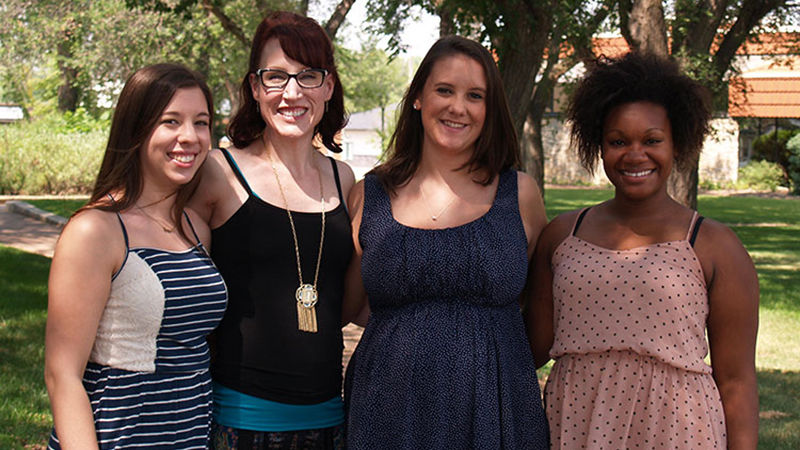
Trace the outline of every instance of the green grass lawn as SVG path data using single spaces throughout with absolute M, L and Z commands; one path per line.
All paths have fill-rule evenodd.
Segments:
M 44 257 L 0 246 L 0 325 L 0 449 L 23 448 L 27 445 L 45 444 L 51 423 L 49 403 L 43 381 L 44 329 L 46 314 L 46 286 L 50 260 Z
M 800 448 L 800 294 L 800 198 L 776 199 L 769 198 L 700 196 L 698 209 L 704 215 L 732 226 L 752 256 L 758 272 L 761 292 L 760 321 L 757 354 L 761 423 L 759 448 L 768 449 Z M 49 259 L 0 247 L 0 334 L 0 448 L 23 448 L 27 445 L 44 443 L 50 426 L 49 407 L 43 381 L 43 338 L 46 302 L 46 282 Z M 545 200 L 549 217 L 603 201 L 611 197 L 613 192 L 607 189 L 552 189 L 546 189 Z M 82 205 L 84 201 L 35 201 L 36 206 L 67 216 Z
M 74 199 L 66 199 L 62 200 L 56 199 L 51 199 L 29 200 L 27 202 L 43 210 L 48 211 L 66 218 L 69 218 L 76 210 L 85 205 L 88 199 L 89 198 L 80 200 Z

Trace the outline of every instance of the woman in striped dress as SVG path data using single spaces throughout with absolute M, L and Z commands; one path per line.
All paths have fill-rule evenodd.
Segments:
M 199 74 L 175 64 L 160 64 L 143 68 L 131 76 L 120 95 L 102 165 L 90 201 L 69 220 L 57 245 L 50 271 L 45 376 L 55 422 L 49 448 L 206 448 L 208 441 L 211 399 L 207 337 L 224 314 L 227 298 L 224 282 L 206 252 L 210 235 L 207 225 L 184 206 L 196 185 L 196 174 L 210 147 L 210 125 L 213 115 L 211 93 Z

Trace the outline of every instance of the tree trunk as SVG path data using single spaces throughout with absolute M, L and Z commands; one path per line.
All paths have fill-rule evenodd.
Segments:
M 76 85 L 78 70 L 67 63 L 73 59 L 70 37 L 72 35 L 68 29 L 57 46 L 58 61 L 57 65 L 61 73 L 62 82 L 57 91 L 58 99 L 58 110 L 62 112 L 71 111 L 75 111 L 78 104 L 79 91 Z
M 631 47 L 641 52 L 650 53 L 664 56 L 668 55 L 668 50 L 664 12 L 661 0 L 621 0 L 620 5 L 620 15 L 622 34 Z
M 342 0 L 336 7 L 331 16 L 326 23 L 324 28 L 331 40 L 333 40 L 339 28 L 344 21 L 348 13 L 352 7 L 355 0 Z
M 697 209 L 697 200 L 699 176 L 698 173 L 698 161 L 694 160 L 691 165 L 691 169 L 681 171 L 673 170 L 669 177 L 667 189 L 669 194 L 674 200 L 692 209 Z

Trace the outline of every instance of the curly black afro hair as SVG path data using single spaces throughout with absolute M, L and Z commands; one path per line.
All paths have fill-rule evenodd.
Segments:
M 665 108 L 671 125 L 675 154 L 675 163 L 679 169 L 687 168 L 698 156 L 709 128 L 711 114 L 710 97 L 708 91 L 696 81 L 683 74 L 675 61 L 653 55 L 631 52 L 619 58 L 607 58 L 602 56 L 589 65 L 587 72 L 571 98 L 567 111 L 567 118 L 572 122 L 571 135 L 572 143 L 576 145 L 583 166 L 590 172 L 594 171 L 602 149 L 604 123 L 609 112 L 617 106 L 628 103 L 644 101 L 660 105 Z

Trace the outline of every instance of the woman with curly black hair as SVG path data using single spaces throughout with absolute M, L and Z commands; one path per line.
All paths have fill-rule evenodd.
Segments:
M 544 394 L 554 448 L 756 448 L 758 404 L 754 361 L 758 310 L 758 283 L 753 263 L 735 234 L 723 224 L 703 218 L 668 195 L 667 181 L 673 166 L 684 167 L 697 157 L 709 128 L 710 110 L 708 95 L 702 86 L 681 73 L 676 62 L 632 52 L 619 59 L 599 59 L 578 86 L 568 109 L 573 139 L 584 166 L 592 172 L 599 158 L 615 190 L 614 198 L 593 207 L 560 215 L 543 230 L 532 263 L 534 288 L 527 317 L 528 333 L 538 366 L 555 359 Z M 710 349 L 710 365 L 703 361 Z

